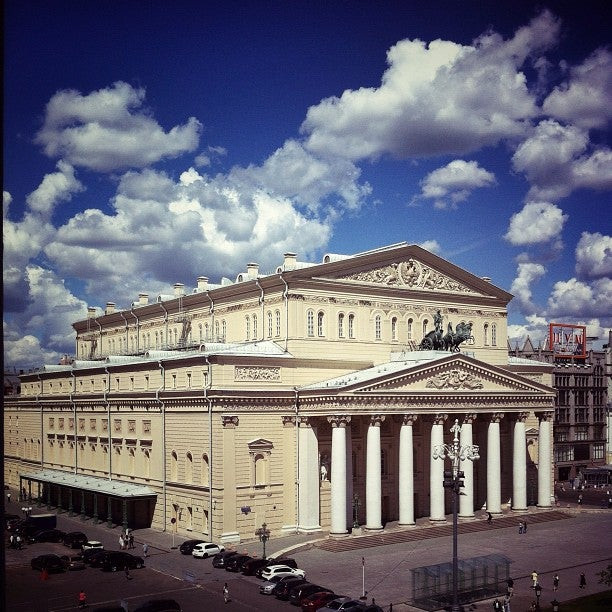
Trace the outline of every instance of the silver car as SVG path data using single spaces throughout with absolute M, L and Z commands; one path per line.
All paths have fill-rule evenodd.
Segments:
M 221 552 L 225 550 L 223 546 L 208 542 L 202 542 L 195 546 L 192 552 L 192 556 L 196 558 L 207 558 Z

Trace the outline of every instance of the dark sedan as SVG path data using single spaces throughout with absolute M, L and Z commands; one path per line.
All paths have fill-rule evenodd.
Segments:
M 36 532 L 30 537 L 30 541 L 35 542 L 61 542 L 64 538 L 66 534 L 62 531 L 57 529 L 44 529 Z
M 82 532 L 70 532 L 65 535 L 63 539 L 64 545 L 74 549 L 81 549 L 82 545 L 88 542 L 88 537 Z
M 252 557 L 248 555 L 236 555 L 229 557 L 226 562 L 225 567 L 226 571 L 235 572 L 240 572 L 244 564 L 252 559 Z
M 31 561 L 31 568 L 40 571 L 45 570 L 48 572 L 63 572 L 66 568 L 66 563 L 59 555 L 53 554 L 46 554 L 35 557 Z
M 192 554 L 194 547 L 198 544 L 206 542 L 206 540 L 198 539 L 192 539 L 184 542 L 180 545 L 179 550 L 182 554 L 188 555 Z
M 254 558 L 249 561 L 243 565 L 242 572 L 245 575 L 254 575 L 257 570 L 264 567 L 268 564 L 268 560 L 260 558 Z
M 314 584 L 306 582 L 291 589 L 289 600 L 292 605 L 301 606 L 302 600 L 311 595 L 315 593 L 323 592 L 327 592 L 329 590 L 324 587 Z
M 133 555 L 129 553 L 117 551 L 113 551 L 111 552 L 107 552 L 102 559 L 100 565 L 101 569 L 113 572 L 127 568 L 130 569 L 139 569 L 144 567 L 144 561 L 141 557 Z
M 230 557 L 239 554 L 235 551 L 226 551 L 219 553 L 215 554 L 212 561 L 212 566 L 216 568 L 224 568 L 226 562 Z
M 103 549 L 97 549 L 91 548 L 93 549 L 82 550 L 81 556 L 86 564 L 90 564 L 95 567 L 94 562 L 95 557 L 101 557 L 106 551 Z

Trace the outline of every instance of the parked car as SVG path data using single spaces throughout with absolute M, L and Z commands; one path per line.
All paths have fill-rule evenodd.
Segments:
M 74 549 L 81 549 L 82 545 L 88 542 L 88 537 L 82 532 L 70 532 L 65 534 L 63 541 L 64 545 Z
M 198 544 L 193 548 L 192 555 L 195 558 L 206 558 L 215 556 L 216 554 L 221 553 L 225 550 L 224 547 L 210 542 L 203 542 Z
M 293 588 L 299 585 L 306 584 L 307 581 L 303 578 L 296 577 L 289 580 L 284 581 L 280 583 L 273 589 L 272 593 L 277 599 L 284 600 L 288 600 L 290 597 L 290 593 Z
M 62 531 L 57 529 L 44 529 L 36 532 L 29 538 L 31 542 L 61 542 L 66 534 Z
M 254 575 L 258 569 L 263 568 L 268 565 L 268 560 L 260 558 L 254 558 L 244 564 L 242 570 L 243 575 Z
M 157 599 L 155 600 L 151 600 L 134 609 L 134 612 L 181 612 L 181 606 L 175 599 Z
M 270 578 L 277 575 L 284 576 L 294 576 L 302 578 L 305 578 L 305 574 L 304 570 L 293 568 L 287 565 L 272 565 L 265 568 L 262 573 L 262 579 L 266 580 L 270 580 Z
M 82 570 L 86 568 L 86 566 L 82 556 L 80 555 L 61 555 L 60 557 L 64 563 L 67 570 L 72 571 Z
M 48 572 L 61 572 L 65 571 L 66 567 L 64 562 L 60 556 L 55 554 L 46 554 L 35 557 L 31 561 L 31 568 L 40 571 L 45 570 Z
M 114 572 L 125 568 L 134 569 L 139 569 L 144 567 L 144 561 L 141 557 L 133 555 L 132 554 L 120 551 L 111 551 L 106 553 L 102 560 L 100 566 L 102 570 Z
M 206 541 L 201 539 L 191 539 L 182 543 L 179 547 L 179 551 L 183 554 L 187 555 L 188 554 L 192 554 L 193 550 L 195 546 Z
M 304 584 L 294 587 L 291 591 L 289 599 L 290 603 L 297 606 L 301 606 L 301 601 L 309 595 L 319 592 L 325 591 L 329 590 L 318 585 L 310 583 L 304 583 Z
M 270 566 L 280 564 L 286 565 L 290 567 L 297 568 L 297 563 L 295 559 L 289 558 L 286 559 L 282 558 L 268 558 L 265 565 L 259 568 L 255 571 L 255 575 L 259 578 L 262 578 L 262 574 L 265 569 Z
M 212 562 L 213 567 L 218 568 L 224 568 L 226 560 L 230 557 L 234 555 L 238 554 L 237 551 L 223 551 L 214 555 Z
M 248 555 L 239 555 L 230 556 L 225 565 L 226 571 L 235 572 L 240 572 L 244 564 L 252 559 L 252 557 Z
M 261 585 L 259 590 L 260 594 L 271 595 L 274 589 L 280 581 L 285 579 L 287 577 L 281 576 L 276 576 L 265 582 Z M 291 578 L 293 577 L 288 577 Z
M 82 551 L 80 556 L 86 564 L 89 564 L 91 560 L 94 556 L 99 554 L 105 552 L 103 548 L 90 548 Z
M 104 548 L 103 544 L 101 542 L 93 540 L 94 541 L 90 540 L 82 544 L 81 547 L 82 551 L 85 551 L 91 549 L 103 550 Z
M 356 612 L 358 611 L 362 612 L 365 607 L 364 603 L 358 600 L 353 599 L 349 597 L 340 597 L 331 601 L 319 609 L 320 612 Z
M 18 515 L 17 515 L 9 513 L 4 513 L 4 524 L 5 528 L 10 530 L 10 525 L 13 523 L 24 520 Z
M 89 549 L 93 551 L 91 554 L 89 550 L 83 552 L 84 560 L 92 567 L 101 567 L 102 563 L 106 557 L 111 552 L 101 549 Z
M 340 596 L 330 591 L 324 591 L 310 595 L 302 600 L 301 607 L 302 605 L 302 612 L 315 612 L 332 600 L 336 599 Z

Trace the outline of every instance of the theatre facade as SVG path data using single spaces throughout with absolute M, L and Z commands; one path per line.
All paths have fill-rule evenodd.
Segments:
M 290 252 L 274 272 L 262 274 L 254 263 L 232 280 L 215 286 L 202 276 L 190 294 L 177 282 L 173 295 L 150 297 L 143 293 L 129 309 L 119 309 L 110 301 L 102 313 L 91 307 L 87 320 L 76 322 L 76 358 L 71 364 L 47 366 L 21 377 L 21 395 L 5 399 L 5 479 L 30 500 L 102 521 L 134 527 L 150 526 L 182 535 L 231 542 L 250 540 L 264 521 L 273 534 L 324 531 L 340 537 L 357 527 L 376 532 L 391 524 L 412 525 L 419 516 L 443 522 L 452 502 L 443 486 L 443 471 L 451 466 L 433 450 L 452 439 L 451 426 L 459 424 L 461 446 L 478 445 L 480 458 L 460 462 L 466 477 L 458 514 L 467 521 L 483 506 L 495 516 L 505 507 L 521 513 L 530 505 L 549 507 L 553 498 L 552 424 L 555 398 L 551 365 L 507 356 L 507 304 L 513 296 L 492 284 L 417 246 L 402 243 L 354 255 L 326 255 L 320 264 L 301 262 Z

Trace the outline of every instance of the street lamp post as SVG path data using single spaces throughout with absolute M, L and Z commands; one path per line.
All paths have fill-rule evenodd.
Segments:
M 262 554 L 263 559 L 266 559 L 266 543 L 270 537 L 270 530 L 267 529 L 267 524 L 264 522 L 261 527 L 256 530 L 255 533 L 259 538 L 262 543 L 263 547 L 263 556 Z
M 463 479 L 465 474 L 459 470 L 460 462 L 467 459 L 473 461 L 479 459 L 479 450 L 477 445 L 460 446 L 459 437 L 460 427 L 457 419 L 450 430 L 454 435 L 453 444 L 443 444 L 433 448 L 433 459 L 443 459 L 447 458 L 451 460 L 452 471 L 444 471 L 443 486 L 451 490 L 452 494 L 453 528 L 453 566 L 452 603 L 451 612 L 461 612 L 458 598 L 458 561 L 457 542 L 458 520 L 458 499 L 460 492 L 460 488 L 464 486 Z
M 32 507 L 22 507 L 21 509 L 22 511 L 25 515 L 26 519 L 29 518 L 30 515 L 32 511 Z

